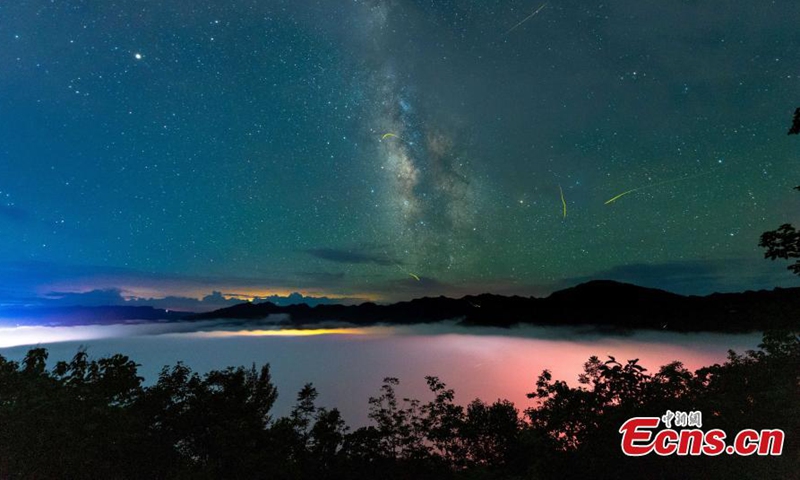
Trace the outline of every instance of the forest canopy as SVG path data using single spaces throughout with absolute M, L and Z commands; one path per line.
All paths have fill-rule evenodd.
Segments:
M 0 478 L 277 478 L 281 479 L 354 478 L 482 478 L 581 478 L 590 470 L 594 478 L 619 478 L 632 475 L 650 478 L 790 478 L 800 459 L 796 432 L 800 431 L 800 338 L 797 332 L 768 332 L 758 350 L 737 354 L 731 351 L 726 362 L 690 371 L 677 361 L 651 372 L 634 360 L 589 358 L 575 386 L 554 378 L 545 370 L 531 386 L 532 407 L 522 410 L 506 399 L 488 403 L 477 399 L 464 406 L 455 402 L 455 392 L 437 377 L 426 377 L 431 396 L 427 401 L 397 397 L 397 378 L 388 378 L 368 402 L 370 425 L 355 429 L 348 427 L 337 410 L 316 406 L 317 390 L 309 383 L 297 395 L 297 401 L 288 416 L 276 418 L 271 412 L 278 393 L 272 381 L 269 365 L 231 368 L 200 374 L 181 363 L 163 369 L 154 384 L 145 386 L 134 361 L 120 354 L 93 360 L 82 350 L 70 361 L 48 366 L 48 351 L 35 347 L 19 362 L 0 357 Z M 620 451 L 620 424 L 633 416 L 659 416 L 667 410 L 703 411 L 704 428 L 719 428 L 731 433 L 747 428 L 781 428 L 787 433 L 784 454 L 779 457 L 625 457 Z

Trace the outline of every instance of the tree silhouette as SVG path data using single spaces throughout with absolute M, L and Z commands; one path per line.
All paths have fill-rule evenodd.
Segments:
M 800 233 L 792 225 L 787 223 L 780 226 L 778 229 L 765 232 L 760 236 L 759 246 L 767 249 L 764 255 L 767 259 L 774 260 L 778 258 L 789 260 L 788 259 L 800 258 Z M 789 135 L 796 134 L 800 134 L 800 108 L 797 108 L 794 114 L 793 123 L 788 133 Z M 787 268 L 796 274 L 800 275 L 800 259 L 793 264 L 789 265 Z M 794 190 L 800 190 L 800 186 L 796 186 Z
M 349 432 L 338 410 L 316 406 L 317 390 L 309 383 L 302 388 L 288 416 L 274 419 L 271 410 L 278 393 L 271 381 L 269 366 L 228 368 L 199 375 L 181 363 L 163 369 L 155 385 L 143 386 L 135 363 L 121 354 L 94 360 L 81 349 L 69 362 L 59 362 L 48 371 L 46 349 L 34 348 L 19 363 L 0 356 L 0 478 L 65 478 L 86 479 L 187 478 L 288 479 L 447 479 L 622 478 L 795 478 L 800 448 L 795 432 L 800 431 L 800 338 L 797 332 L 767 332 L 759 349 L 741 355 L 730 352 L 728 361 L 691 372 L 675 361 L 651 373 L 636 360 L 589 358 L 574 388 L 543 371 L 530 397 L 536 402 L 521 415 L 513 403 L 502 399 L 490 404 L 477 399 L 464 406 L 455 403 L 455 392 L 436 377 L 425 377 L 432 397 L 428 402 L 397 396 L 398 379 L 386 378 L 378 396 L 368 400 L 371 425 Z M 703 412 L 703 429 L 720 428 L 732 435 L 745 428 L 785 430 L 784 454 L 780 457 L 738 456 L 667 458 L 656 456 L 626 458 L 619 449 L 619 426 L 633 416 L 661 416 L 667 409 Z
M 800 259 L 800 231 L 797 231 L 793 225 L 787 223 L 782 225 L 776 230 L 764 232 L 760 237 L 759 246 L 767 249 L 763 257 L 773 260 L 780 258 L 788 260 L 795 259 Z M 794 273 L 800 275 L 800 260 L 786 267 Z M 794 188 L 800 191 L 800 186 Z
M 796 108 L 793 119 L 793 123 L 788 133 L 790 135 L 796 134 L 800 134 L 800 108 Z
M 634 459 L 624 456 L 619 448 L 617 431 L 625 420 L 638 416 L 659 416 L 667 410 L 698 411 L 703 412 L 703 429 L 720 428 L 731 434 L 746 428 L 781 428 L 788 432 L 800 429 L 800 408 L 795 400 L 800 396 L 800 336 L 795 332 L 771 332 L 765 334 L 761 349 L 738 356 L 731 351 L 727 362 L 690 372 L 677 362 L 664 366 L 655 374 L 650 374 L 633 359 L 623 364 L 611 357 L 605 363 L 593 356 L 585 365 L 577 387 L 569 387 L 564 381 L 554 381 L 547 370 L 538 379 L 536 392 L 528 394 L 540 403 L 526 412 L 533 429 L 540 431 L 556 444 L 557 453 L 553 454 L 546 475 L 564 478 L 584 478 L 586 471 L 596 478 L 757 478 L 793 476 L 791 464 L 800 460 L 797 440 L 787 438 L 783 456 L 764 461 L 749 457 L 733 457 L 726 461 L 712 457 L 681 460 L 681 468 L 676 469 L 676 458 L 652 456 Z

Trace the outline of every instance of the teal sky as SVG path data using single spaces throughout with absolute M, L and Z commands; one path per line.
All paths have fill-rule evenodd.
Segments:
M 154 2 L 13 1 L 0 7 L 0 304 L 34 303 L 102 289 L 110 303 L 118 298 L 202 297 L 214 291 L 239 298 L 299 292 L 305 295 L 385 300 L 485 292 L 538 295 L 588 279 L 609 278 L 693 294 L 799 284 L 782 264 L 765 261 L 757 245 L 760 233 L 787 222 L 799 223 L 800 139 L 785 134 L 800 103 L 800 3 L 792 1 L 726 2 L 551 1 L 521 25 L 543 2 L 474 0 Z M 606 200 L 637 188 L 609 205 Z

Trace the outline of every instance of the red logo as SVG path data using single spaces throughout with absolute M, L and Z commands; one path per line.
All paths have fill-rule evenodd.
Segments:
M 766 429 L 759 431 L 748 429 L 738 432 L 730 445 L 726 444 L 727 435 L 723 430 L 715 429 L 706 431 L 700 430 L 702 424 L 700 412 L 667 412 L 663 417 L 635 417 L 628 420 L 622 425 L 619 431 L 622 435 L 621 444 L 622 451 L 629 456 L 641 456 L 653 453 L 662 456 L 675 455 L 684 456 L 689 455 L 693 456 L 704 455 L 714 456 L 723 454 L 747 456 L 755 454 L 763 456 L 771 455 L 776 456 L 782 454 L 785 434 L 782 429 Z M 676 427 L 698 427 L 690 428 L 673 429 L 671 423 L 674 418 Z M 657 430 L 663 419 L 665 428 Z

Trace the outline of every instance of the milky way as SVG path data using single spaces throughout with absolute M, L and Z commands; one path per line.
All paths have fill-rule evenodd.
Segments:
M 34 303 L 83 293 L 105 298 L 202 297 L 216 291 L 239 299 L 300 292 L 306 295 L 378 300 L 485 292 L 539 294 L 592 278 L 609 278 L 688 293 L 793 285 L 798 281 L 780 265 L 764 261 L 758 245 L 759 233 L 799 219 L 800 143 L 786 132 L 800 89 L 800 38 L 796 34 L 798 2 L 728 2 L 723 10 L 707 2 L 575 1 L 470 0 L 270 1 L 235 0 L 230 2 L 14 2 L 0 6 L 0 265 L 0 303 Z M 632 188 L 638 189 L 606 206 L 606 200 Z

